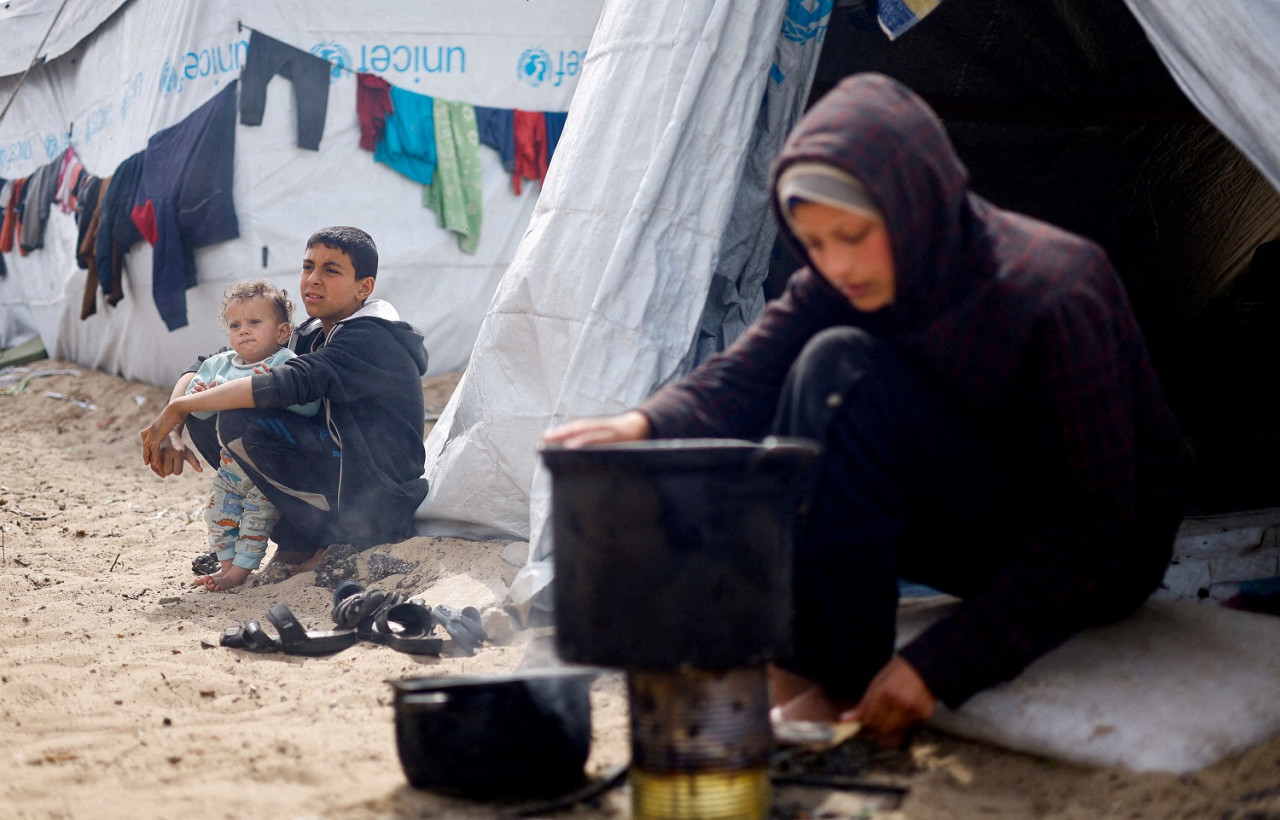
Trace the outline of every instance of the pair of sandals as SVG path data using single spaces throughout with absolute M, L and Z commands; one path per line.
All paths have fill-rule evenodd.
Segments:
M 458 609 L 444 605 L 428 606 L 419 598 L 405 599 L 398 593 L 389 593 L 376 589 L 367 590 L 355 580 L 345 580 L 334 591 L 333 621 L 339 628 L 354 629 L 361 640 L 386 645 L 396 650 L 413 654 L 441 654 L 443 639 L 430 637 L 437 623 L 443 628 L 460 654 L 471 656 L 488 637 L 481 623 L 479 611 L 474 607 Z
M 285 604 L 275 604 L 265 616 L 275 627 L 278 637 L 269 636 L 259 621 L 253 620 L 242 626 L 227 627 L 220 640 L 221 646 L 259 652 L 281 652 L 292 655 L 325 656 L 344 650 L 361 640 L 384 645 L 401 652 L 417 655 L 441 655 L 444 640 L 431 635 L 437 622 L 444 628 L 461 654 L 471 657 L 488 637 L 481 624 L 479 612 L 473 606 L 460 609 L 439 605 L 433 609 L 417 598 L 406 601 L 400 594 L 366 589 L 353 579 L 341 582 L 334 592 L 332 617 L 338 630 L 307 632 Z

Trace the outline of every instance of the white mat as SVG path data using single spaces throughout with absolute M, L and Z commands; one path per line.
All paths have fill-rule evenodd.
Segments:
M 1237 611 L 1189 601 L 1151 600 L 1132 617 L 1116 625 L 1085 631 L 1031 665 L 1015 680 L 975 695 L 956 712 L 940 707 L 930 724 L 944 731 L 1019 751 L 1095 766 L 1123 766 L 1136 771 L 1193 772 L 1280 733 L 1280 618 Z M 904 603 L 899 616 L 899 642 L 904 644 L 955 605 L 955 599 L 942 597 Z

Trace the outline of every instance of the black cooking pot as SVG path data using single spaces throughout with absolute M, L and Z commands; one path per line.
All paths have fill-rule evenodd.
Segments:
M 404 772 L 412 786 L 474 797 L 510 798 L 551 796 L 582 784 L 591 737 L 590 685 L 597 671 L 554 669 L 484 677 L 421 677 L 393 681 L 397 749 Z
M 653 440 L 580 448 L 544 447 L 540 453 L 552 476 L 553 588 L 557 649 L 565 661 L 631 669 L 671 670 L 686 665 L 719 670 L 759 662 L 789 651 L 791 644 L 791 531 L 800 494 L 800 477 L 820 453 L 819 445 L 809 440 L 773 438 L 761 443 L 728 439 Z

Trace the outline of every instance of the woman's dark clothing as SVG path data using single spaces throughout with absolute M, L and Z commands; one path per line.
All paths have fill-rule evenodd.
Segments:
M 846 79 L 801 120 L 775 165 L 774 176 L 795 162 L 826 162 L 859 178 L 877 202 L 890 237 L 896 276 L 894 305 L 872 314 L 859 312 L 810 267 L 794 274 L 786 290 L 731 347 L 641 405 L 657 437 L 758 435 L 772 429 L 817 437 L 828 449 L 796 556 L 797 654 L 791 665 L 838 695 L 856 698 L 890 654 L 898 574 L 958 593 L 965 599 L 959 610 L 918 637 L 901 652 L 940 699 L 954 707 L 977 691 L 1009 678 L 1084 626 L 1117 620 L 1140 605 L 1162 578 L 1185 500 L 1185 446 L 1157 382 L 1123 289 L 1102 249 L 1085 239 L 993 206 L 968 190 L 968 177 L 936 117 L 913 92 L 878 74 Z M 831 328 L 860 328 L 855 340 L 816 336 Z M 823 406 L 833 392 L 841 396 L 829 413 L 802 408 Z

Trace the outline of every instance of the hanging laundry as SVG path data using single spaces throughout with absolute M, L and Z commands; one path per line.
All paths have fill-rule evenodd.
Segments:
M 394 111 L 390 93 L 391 85 L 385 80 L 375 75 L 361 72 L 357 74 L 357 115 L 361 126 L 360 148 L 373 152 L 385 134 L 386 120 Z
M 0 252 L 7 253 L 12 251 L 17 244 L 20 218 L 19 213 L 19 205 L 23 191 L 27 182 L 27 178 L 21 178 L 13 181 L 9 200 L 5 208 L 4 219 L 0 231 Z
M 4 217 L 8 210 L 9 203 L 12 197 L 13 189 L 13 180 L 0 178 L 0 232 L 2 229 Z
M 505 172 L 513 173 L 515 169 L 515 143 L 513 125 L 513 110 L 479 106 L 475 106 L 475 111 L 481 144 L 491 147 L 498 152 Z
M 239 227 L 233 199 L 233 188 L 237 81 L 232 81 L 218 94 L 180 122 L 151 136 L 145 151 L 141 179 L 133 199 L 132 218 L 143 236 L 153 245 L 152 292 L 158 310 L 170 331 L 187 325 L 185 290 L 196 285 L 195 249 L 239 237 Z
M 141 177 L 145 151 L 141 151 L 126 159 L 116 168 L 100 207 L 102 214 L 94 252 L 100 288 L 108 304 L 114 306 L 123 298 L 122 279 L 125 254 L 143 238 L 132 218 L 132 205 Z
M 75 214 L 77 225 L 77 265 L 82 269 L 88 269 L 88 261 L 92 256 L 92 247 L 87 254 L 83 251 L 90 224 L 96 219 L 103 180 L 85 172 L 75 194 L 77 207 Z
M 82 235 L 77 247 L 77 264 L 87 271 L 80 316 L 81 321 L 96 313 L 96 295 L 100 283 L 99 279 L 96 249 L 104 211 L 103 203 L 106 197 L 112 177 L 99 180 L 95 189 L 84 192 L 81 201 L 86 203 L 86 211 L 82 216 Z M 92 207 L 92 213 L 88 212 L 88 207 Z
M 386 120 L 386 129 L 383 139 L 377 144 L 374 154 L 375 161 L 381 162 L 416 181 L 425 185 L 431 184 L 436 162 L 436 145 L 433 115 L 433 98 L 393 86 L 389 91 L 394 111 Z
M 32 178 L 28 177 L 20 192 L 15 192 L 16 200 L 14 206 L 16 225 L 14 237 L 15 245 L 22 256 L 27 255 L 27 251 L 22 247 L 22 241 L 26 204 L 34 187 Z
M 522 179 L 535 180 L 541 183 L 545 177 L 548 162 L 546 121 L 542 112 L 529 112 L 516 109 L 513 114 L 513 129 L 515 141 L 515 169 L 512 177 L 513 189 L 516 194 L 521 194 Z
M 81 177 L 84 171 L 84 167 L 73 148 L 68 147 L 64 153 L 58 175 L 58 183 L 54 201 L 60 205 L 63 214 L 72 214 L 76 208 L 75 192 Z
M 553 157 L 557 146 L 560 140 L 567 117 L 567 112 L 543 112 L 546 121 L 548 165 Z
M 12 180 L 4 179 L 0 178 L 0 215 L 2 215 L 7 210 L 9 201 L 11 197 L 13 185 Z M 7 267 L 2 255 L 0 255 L 0 278 L 7 278 Z M 4 217 L 0 216 L 1 220 Z
M 482 218 L 482 195 L 478 129 L 474 107 L 466 103 L 441 100 L 436 98 L 433 113 L 435 129 L 437 163 L 432 184 L 424 187 L 423 204 L 436 212 L 440 226 L 459 235 L 459 246 L 465 253 L 474 253 L 478 245 Z
M 272 78 L 278 74 L 292 82 L 297 113 L 297 147 L 318 151 L 325 126 L 332 64 L 321 58 L 252 30 L 245 64 L 241 74 L 240 124 L 259 127 L 262 123 L 266 100 L 266 89 Z
M 40 167 L 30 178 L 26 190 L 26 203 L 22 211 L 22 231 L 19 245 L 22 255 L 44 248 L 44 233 L 57 190 L 59 168 L 61 158 Z

